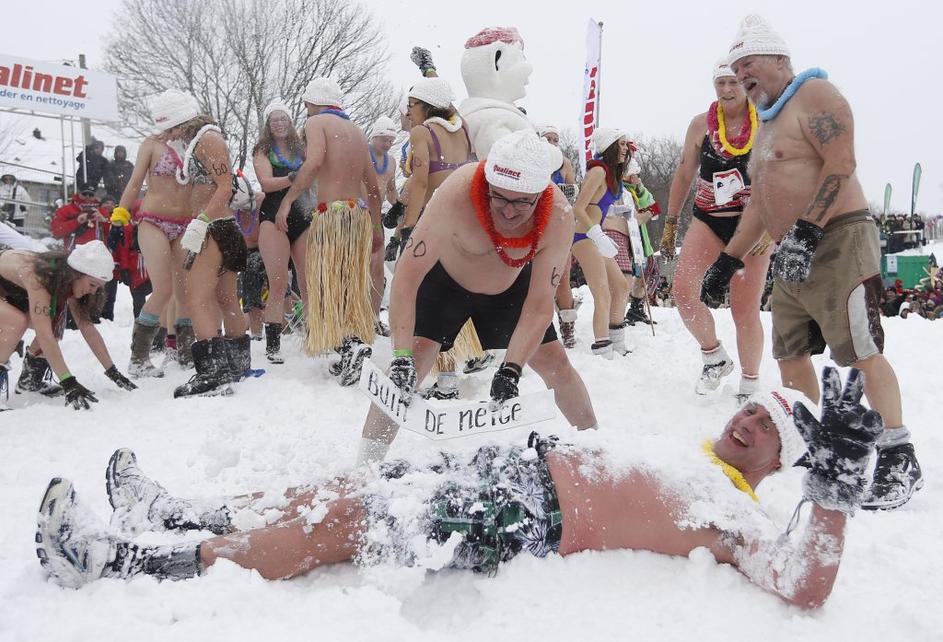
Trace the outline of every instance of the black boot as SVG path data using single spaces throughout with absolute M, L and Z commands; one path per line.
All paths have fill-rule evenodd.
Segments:
M 22 370 L 15 389 L 16 394 L 31 392 L 37 392 L 48 397 L 60 396 L 63 392 L 62 387 L 51 382 L 51 370 L 47 360 L 41 356 L 35 356 L 27 349 L 24 354 Z
M 192 353 L 192 346 L 195 338 L 192 325 L 181 325 L 176 327 L 177 362 L 183 368 L 189 368 L 194 366 L 194 356 Z
M 232 381 L 236 382 L 245 377 L 247 372 L 251 369 L 251 340 L 249 334 L 245 334 L 235 338 L 224 338 L 224 342 L 226 347 L 229 366 L 229 370 Z
M 192 345 L 192 351 L 196 372 L 187 383 L 175 388 L 174 397 L 227 395 L 232 394 L 230 371 L 228 352 L 223 338 L 214 336 L 214 339 L 194 341 Z
M 650 325 L 654 323 L 646 313 L 643 299 L 635 297 L 632 297 L 630 308 L 626 313 L 625 318 L 632 323 L 639 322 Z
M 280 338 L 283 328 L 282 324 L 276 323 L 265 323 L 266 357 L 269 362 L 275 364 L 280 364 L 284 363 L 284 359 L 280 353 Z

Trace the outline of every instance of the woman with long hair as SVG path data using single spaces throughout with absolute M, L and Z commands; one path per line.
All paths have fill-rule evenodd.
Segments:
M 264 312 L 266 356 L 270 363 L 279 364 L 284 362 L 280 349 L 280 339 L 283 328 L 285 299 L 289 286 L 289 258 L 295 266 L 302 300 L 307 304 L 307 293 L 305 272 L 308 229 L 311 223 L 311 207 L 305 207 L 300 200 L 294 202 L 287 216 L 279 217 L 277 214 L 282 201 L 304 160 L 304 145 L 293 124 L 290 107 L 277 100 L 269 104 L 263 112 L 263 126 L 260 137 L 253 150 L 253 163 L 256 175 L 265 194 L 259 213 L 259 246 L 269 286 L 269 292 Z
M 691 224 L 685 236 L 673 284 L 673 295 L 683 322 L 700 346 L 703 367 L 695 389 L 699 395 L 718 388 L 722 378 L 733 371 L 734 363 L 717 337 L 713 316 L 708 307 L 699 299 L 703 274 L 720 254 L 733 235 L 750 195 L 749 159 L 757 127 L 756 111 L 730 67 L 722 60 L 715 65 L 713 83 L 717 98 L 707 112 L 695 116 L 688 127 L 681 159 L 670 189 L 666 223 L 661 243 L 661 253 L 667 258 L 674 257 L 677 222 L 692 182 L 697 177 Z M 730 302 L 735 328 L 741 367 L 741 376 L 738 395 L 749 395 L 758 388 L 758 373 L 762 357 L 764 338 L 759 312 L 769 261 L 768 243 L 762 242 L 743 259 L 745 268 L 731 279 Z
M 176 387 L 174 397 L 232 393 L 229 383 L 240 380 L 250 369 L 250 336 L 246 333 L 247 323 L 239 302 L 237 290 L 237 275 L 246 268 L 247 248 L 230 206 L 234 195 L 234 185 L 229 152 L 222 132 L 213 119 L 201 114 L 179 125 L 180 141 L 186 146 L 179 178 L 191 186 L 189 208 L 194 214 L 181 240 L 181 246 L 187 253 L 184 266 L 188 272 L 184 281 L 184 302 L 191 314 L 194 336 L 192 351 L 196 372 L 187 383 Z M 221 322 L 224 330 L 223 337 L 218 334 Z
M 150 362 L 150 351 L 154 336 L 158 333 L 162 314 L 171 300 L 175 300 L 177 317 L 174 321 L 178 361 L 185 368 L 192 363 L 190 349 L 193 339 L 192 326 L 182 302 L 183 264 L 186 253 L 180 246 L 180 240 L 192 217 L 189 200 L 191 190 L 189 184 L 178 182 L 177 175 L 182 169 L 183 149 L 179 142 L 182 125 L 199 115 L 200 110 L 196 98 L 176 90 L 167 90 L 151 101 L 151 114 L 160 132 L 145 139 L 137 155 L 133 173 L 111 218 L 113 226 L 126 226 L 132 219 L 131 210 L 146 180 L 147 191 L 143 201 L 133 217 L 138 233 L 138 243 L 152 287 L 152 292 L 135 321 L 132 336 L 129 375 L 133 377 L 162 377 L 164 372 Z
M 117 370 L 102 338 L 91 319 L 99 313 L 104 302 L 104 286 L 113 276 L 114 260 L 103 242 L 95 240 L 76 247 L 70 254 L 58 251 L 40 253 L 0 246 L 0 329 L 0 391 L 7 391 L 7 362 L 26 330 L 32 327 L 42 351 L 42 358 L 47 361 L 65 393 L 65 403 L 76 409 L 87 408 L 97 401 L 94 393 L 83 386 L 69 370 L 57 342 L 69 311 L 85 341 L 105 370 L 106 376 L 122 389 L 133 390 L 137 386 Z M 0 398 L 0 410 L 5 410 L 5 399 Z
M 571 254 L 579 263 L 594 300 L 593 322 L 594 342 L 591 347 L 592 354 L 609 359 L 617 352 L 624 355 L 627 351 L 624 340 L 625 324 L 623 316 L 628 300 L 628 286 L 615 259 L 617 247 L 601 229 L 611 205 L 623 197 L 622 179 L 630 159 L 630 144 L 623 132 L 617 129 L 599 128 L 593 134 L 596 155 L 587 165 L 587 172 L 574 208 L 577 225 Z

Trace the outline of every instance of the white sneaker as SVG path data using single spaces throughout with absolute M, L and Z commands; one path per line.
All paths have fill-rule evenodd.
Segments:
M 734 368 L 734 364 L 721 344 L 716 348 L 709 352 L 702 351 L 703 367 L 702 371 L 695 388 L 696 393 L 703 395 L 718 388 L 723 378 L 733 372 Z

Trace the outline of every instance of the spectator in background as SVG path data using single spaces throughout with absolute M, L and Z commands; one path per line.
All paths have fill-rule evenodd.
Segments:
M 50 225 L 50 231 L 53 237 L 63 241 L 65 252 L 70 252 L 75 246 L 84 244 L 93 240 L 103 240 L 107 238 L 110 226 L 109 220 L 100 209 L 100 203 L 92 187 L 86 186 L 78 193 L 73 195 L 69 203 L 57 209 Z
M 18 183 L 16 177 L 12 174 L 4 174 L 0 179 L 0 220 L 20 230 L 24 228 L 26 214 L 32 199 L 26 188 Z
M 113 320 L 113 310 L 118 281 L 129 287 L 132 298 L 134 319 L 138 318 L 146 300 L 152 289 L 148 275 L 145 269 L 138 242 L 138 224 L 133 220 L 124 226 L 113 225 L 108 238 L 108 245 L 115 261 L 114 279 L 108 292 L 109 296 L 103 309 L 101 317 Z M 137 199 L 130 209 L 132 216 L 140 209 L 141 200 Z
M 107 164 L 103 179 L 105 189 L 108 195 L 119 199 L 129 181 L 134 168 L 134 164 L 127 160 L 127 152 L 125 146 L 119 145 L 115 147 L 113 160 Z
M 94 139 L 90 144 L 85 147 L 85 151 L 79 154 L 76 158 L 75 184 L 80 188 L 89 187 L 94 191 L 98 188 L 108 168 L 108 161 L 104 156 L 104 143 Z

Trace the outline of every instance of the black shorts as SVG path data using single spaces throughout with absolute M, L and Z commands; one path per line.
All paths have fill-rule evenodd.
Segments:
M 693 217 L 705 223 L 709 228 L 722 242 L 725 246 L 729 243 L 733 236 L 741 217 L 739 214 L 734 216 L 716 216 L 694 207 L 693 212 Z
M 308 229 L 312 221 L 312 213 L 303 211 L 294 204 L 290 210 L 287 220 L 288 228 L 287 234 L 290 245 L 292 244 Z M 260 222 L 267 221 L 275 224 L 276 211 L 268 210 L 269 211 L 260 210 L 259 214 Z
M 523 303 L 529 291 L 531 264 L 525 266 L 513 284 L 502 293 L 491 295 L 469 292 L 454 281 L 438 261 L 421 283 L 417 295 L 415 329 L 414 334 L 440 343 L 443 350 L 450 349 L 462 327 L 470 317 L 473 321 L 480 343 L 484 349 L 506 349 L 519 320 Z M 543 344 L 558 340 L 552 322 L 548 327 L 541 342 Z
M 216 243 L 222 253 L 222 263 L 219 271 L 221 275 L 225 271 L 237 273 L 243 271 L 246 266 L 248 251 L 240 229 L 232 216 L 212 221 L 208 228 L 208 234 Z

